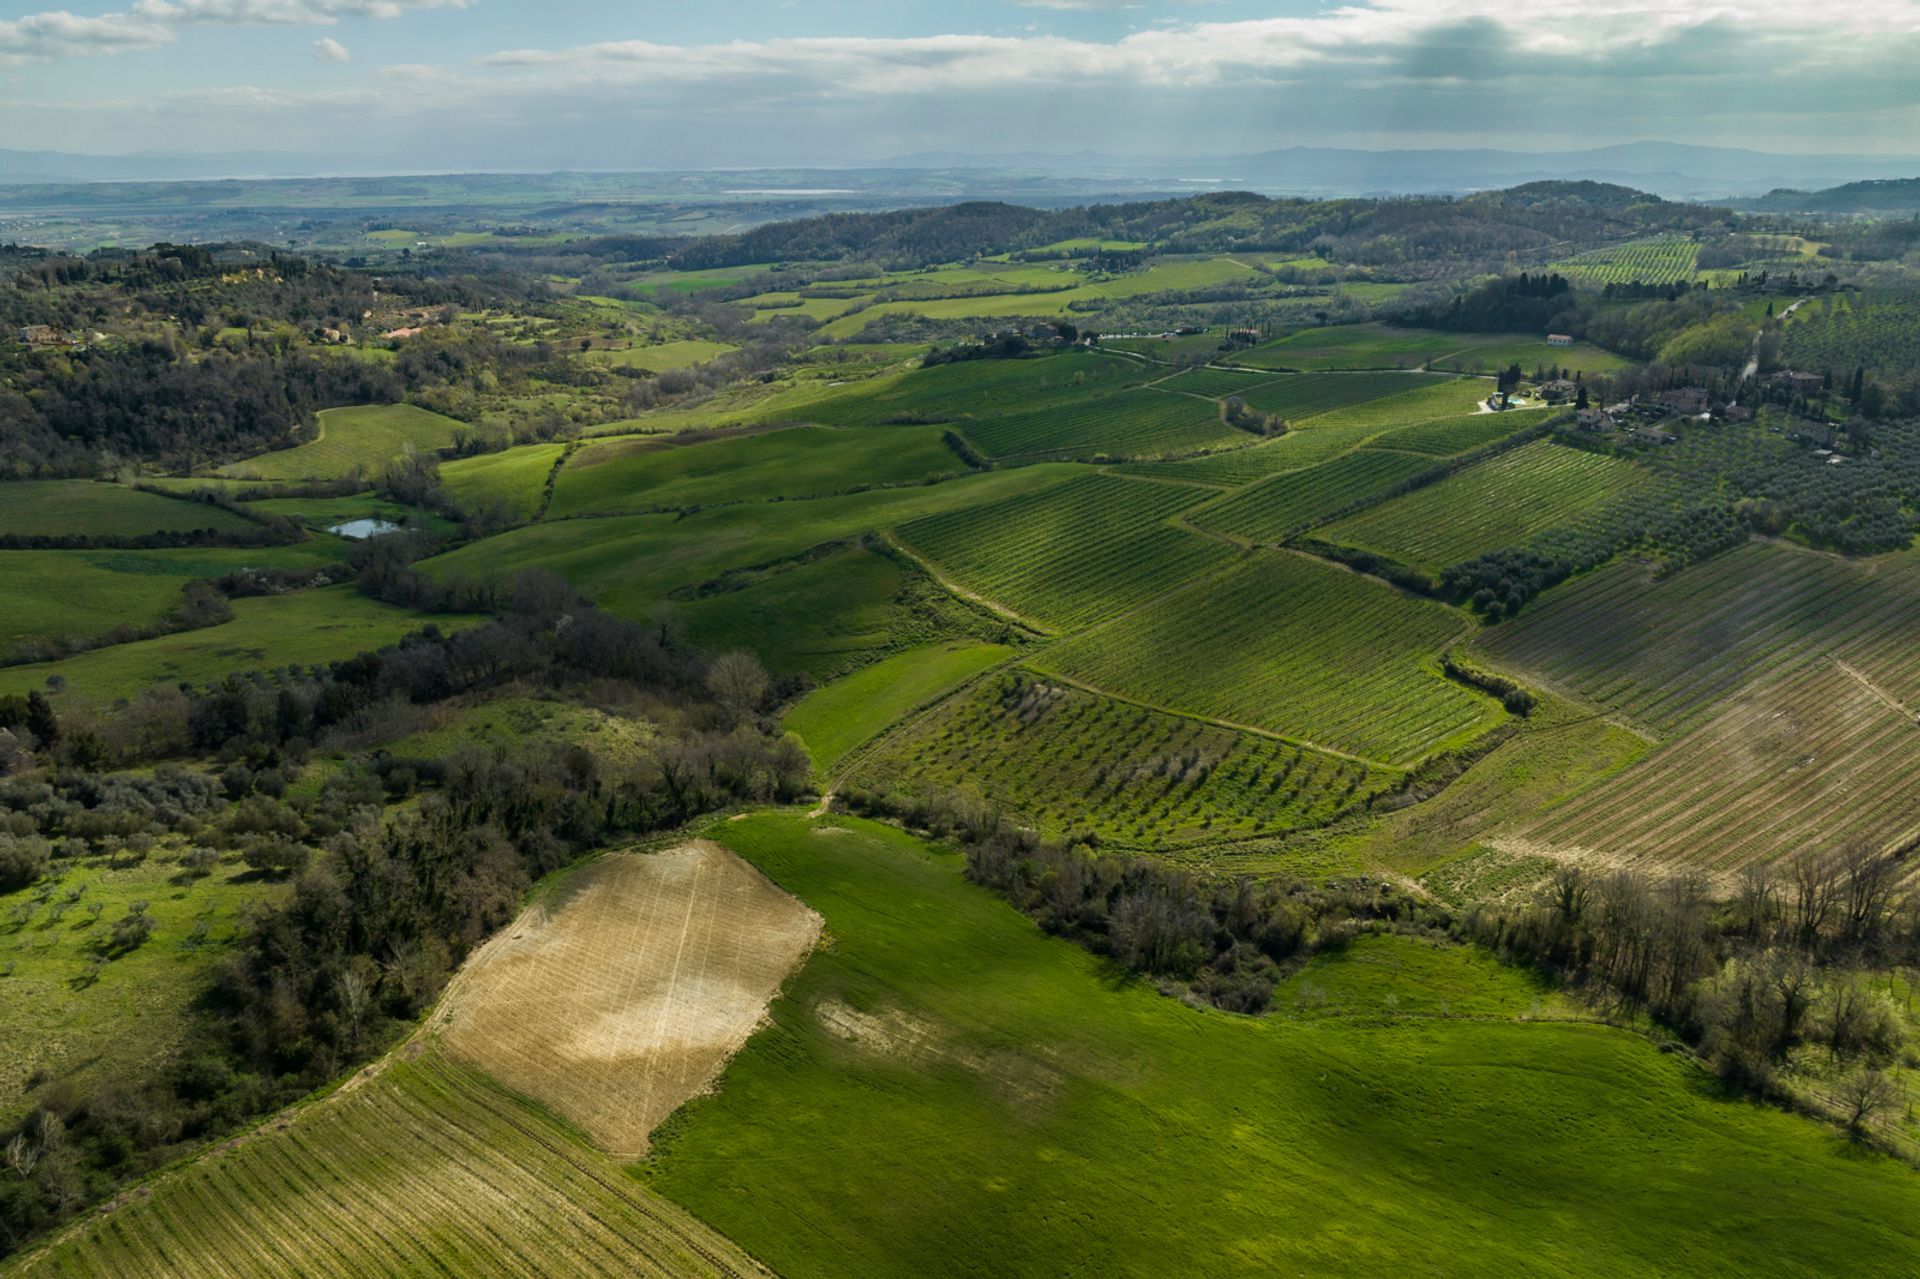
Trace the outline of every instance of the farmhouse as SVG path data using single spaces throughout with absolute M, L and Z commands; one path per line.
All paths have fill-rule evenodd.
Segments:
M 1721 414 L 1728 422 L 1751 422 L 1754 417 L 1754 412 L 1750 407 L 1735 403 L 1729 403 L 1721 410 Z
M 1799 394 L 1807 395 L 1816 394 L 1825 388 L 1825 379 L 1822 375 L 1792 371 L 1784 371 L 1768 375 L 1764 380 L 1767 385 L 1785 388 Z
M 38 324 L 22 327 L 19 331 L 19 340 L 26 345 L 38 347 L 64 345 L 70 345 L 71 341 L 50 325 Z
M 1666 444 L 1675 442 L 1677 437 L 1670 432 L 1658 426 L 1650 425 L 1644 425 L 1635 429 L 1634 434 L 1635 438 L 1644 443 L 1659 444 Z
M 1822 449 L 1831 448 L 1836 440 L 1836 432 L 1833 427 L 1821 422 L 1803 419 L 1789 425 L 1786 431 L 1787 438 L 1803 443 L 1811 444 Z
M 1576 425 L 1580 430 L 1599 432 L 1607 432 L 1616 429 L 1615 420 L 1608 411 L 1600 409 L 1588 409 L 1577 412 Z
M 1698 415 L 1708 411 L 1711 401 L 1710 393 L 1704 388 L 1694 387 L 1668 389 L 1660 395 L 1659 400 L 1661 407 L 1673 413 L 1685 415 Z
M 1559 403 L 1574 397 L 1578 392 L 1578 384 L 1563 378 L 1548 381 L 1539 385 L 1540 395 L 1550 404 Z
M 1560 347 L 1567 347 L 1573 345 L 1573 339 L 1570 335 L 1562 334 L 1549 334 L 1546 339 L 1549 346 Z

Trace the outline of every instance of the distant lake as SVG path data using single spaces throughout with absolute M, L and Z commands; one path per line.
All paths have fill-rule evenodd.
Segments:
M 382 519 L 369 517 L 350 521 L 330 527 L 329 532 L 342 537 L 354 540 L 363 540 L 401 530 L 401 525 Z

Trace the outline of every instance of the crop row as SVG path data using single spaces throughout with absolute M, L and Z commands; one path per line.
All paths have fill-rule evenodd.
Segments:
M 1407 453 L 1365 449 L 1309 469 L 1281 474 L 1270 480 L 1242 490 L 1196 514 L 1195 524 L 1258 543 L 1276 544 L 1320 522 L 1384 495 L 1436 465 L 1433 458 Z
M 1245 725 L 1384 762 L 1406 762 L 1468 737 L 1501 716 L 1492 701 L 1446 681 L 1434 666 L 1437 654 L 1466 630 L 1465 619 L 1452 609 L 1406 596 L 1377 581 L 1295 554 L 1261 554 L 1229 575 L 1218 575 L 1161 599 L 1112 625 L 1054 646 L 1038 657 L 1036 667 L 1147 704 Z
M 1441 418 L 1395 429 L 1374 438 L 1372 442 L 1380 448 L 1444 457 L 1458 455 L 1497 441 L 1545 418 L 1549 410 L 1511 410 L 1504 413 L 1475 413 Z
M 1540 440 L 1511 450 L 1435 483 L 1325 527 L 1322 537 L 1384 554 L 1405 563 L 1439 569 L 1518 542 L 1546 529 L 1570 523 L 1647 477 L 1631 462 Z
M 1305 470 L 1357 449 L 1380 433 L 1378 427 L 1328 427 L 1315 423 L 1262 444 L 1176 461 L 1127 464 L 1124 473 L 1155 476 L 1235 488 L 1285 472 Z
M 1813 371 L 1833 371 L 1837 380 L 1859 365 L 1893 374 L 1920 373 L 1920 303 L 1910 299 L 1878 299 L 1830 309 L 1823 306 L 1801 309 L 1785 327 L 1782 360 L 1793 367 Z
M 1332 410 L 1391 396 L 1416 388 L 1425 379 L 1420 375 L 1390 372 L 1310 373 L 1287 376 L 1254 389 L 1243 397 L 1252 408 L 1296 421 L 1314 417 Z
M 1234 552 L 1216 541 L 1166 524 L 1170 517 L 1205 496 L 1204 489 L 1096 474 L 1041 492 L 922 519 L 899 527 L 898 538 L 955 582 L 1041 624 L 1064 629 L 1098 620 L 1228 561 Z
M 995 458 L 1120 459 L 1176 454 L 1246 442 L 1247 435 L 1223 424 L 1219 405 L 1203 399 L 1138 387 L 1098 398 L 966 422 L 958 428 L 969 441 L 986 454 Z
M 852 388 L 805 408 L 806 419 L 832 425 L 871 425 L 905 420 L 948 421 L 1072 402 L 1105 394 L 1149 380 L 1153 370 L 1133 360 L 1093 353 L 1072 352 L 1039 359 L 966 361 L 925 368 Z
M 1255 388 L 1269 384 L 1275 380 L 1275 374 L 1204 367 L 1185 370 L 1155 385 L 1160 389 L 1213 398 L 1244 395 Z
M 1552 270 L 1569 279 L 1595 285 L 1638 283 L 1658 285 L 1689 281 L 1694 277 L 1698 260 L 1698 245 L 1686 237 L 1662 235 L 1585 253 L 1552 265 Z
M 884 789 L 929 784 L 967 788 L 1054 837 L 1089 829 L 1107 840 L 1149 846 L 1276 832 L 1320 822 L 1379 789 L 1391 775 L 1365 765 L 1290 744 L 1120 702 L 1016 671 L 971 691 L 862 771 L 857 783 Z

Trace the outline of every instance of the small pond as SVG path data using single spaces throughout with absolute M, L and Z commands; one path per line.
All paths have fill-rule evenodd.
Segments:
M 395 532 L 401 531 L 401 525 L 382 519 L 369 517 L 350 521 L 330 527 L 329 532 L 341 537 L 354 540 L 362 540 Z

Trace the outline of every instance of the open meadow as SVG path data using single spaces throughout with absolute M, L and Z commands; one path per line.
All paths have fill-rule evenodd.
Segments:
M 461 423 L 413 405 L 395 404 L 326 410 L 318 415 L 318 436 L 309 442 L 224 467 L 219 474 L 233 478 L 266 480 L 337 479 L 357 472 L 376 477 L 386 466 L 412 451 L 431 451 L 450 445 Z

